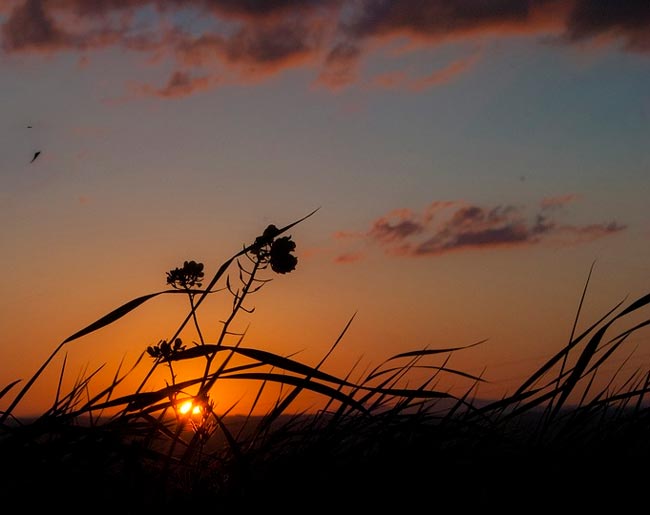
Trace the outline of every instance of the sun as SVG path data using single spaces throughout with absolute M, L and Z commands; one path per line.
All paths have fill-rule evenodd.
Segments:
M 179 405 L 178 412 L 182 415 L 200 415 L 202 412 L 202 408 L 200 405 L 196 404 L 191 400 L 187 400 Z

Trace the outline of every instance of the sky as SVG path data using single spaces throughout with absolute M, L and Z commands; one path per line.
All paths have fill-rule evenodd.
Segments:
M 319 209 L 290 230 L 299 264 L 291 274 L 277 275 L 250 299 L 255 311 L 237 318 L 235 327 L 245 333 L 244 343 L 315 365 L 328 351 L 351 318 L 355 318 L 323 369 L 338 375 L 369 368 L 398 353 L 418 349 L 478 345 L 452 354 L 448 366 L 486 378 L 480 396 L 493 397 L 511 391 L 568 341 L 590 267 L 594 266 L 577 328 L 584 328 L 625 298 L 632 301 L 650 289 L 650 4 L 645 0 L 498 0 L 490 1 L 304 0 L 0 0 L 0 265 L 5 272 L 0 288 L 0 389 L 14 380 L 26 381 L 64 339 L 132 298 L 167 289 L 165 273 L 191 259 L 205 264 L 206 277 L 271 224 L 283 226 Z M 65 383 L 101 366 L 112 375 L 121 363 L 127 368 L 147 346 L 169 337 L 187 313 L 187 298 L 160 295 L 103 330 L 69 344 L 37 382 L 17 413 L 39 411 L 51 405 L 62 368 Z M 650 350 L 647 332 L 634 335 L 621 356 L 614 356 L 604 372 L 648 365 Z M 215 340 L 232 301 L 225 293 L 212 295 L 201 313 L 206 339 Z M 466 388 L 453 377 L 442 380 L 441 388 Z M 224 390 L 221 408 L 240 394 Z

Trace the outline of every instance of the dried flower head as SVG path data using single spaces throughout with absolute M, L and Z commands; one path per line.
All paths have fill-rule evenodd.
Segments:
M 170 360 L 174 354 L 185 349 L 185 347 L 182 342 L 181 338 L 176 338 L 173 344 L 170 343 L 165 340 L 160 340 L 159 343 L 154 346 L 148 346 L 146 350 L 151 357 L 159 361 Z
M 204 274 L 203 270 L 204 266 L 203 264 L 192 260 L 193 261 L 185 261 L 182 268 L 177 268 L 173 269 L 167 273 L 167 284 L 168 284 L 177 289 L 189 289 L 195 286 L 201 287 Z
M 295 250 L 296 246 L 295 242 L 291 241 L 291 236 L 288 236 L 275 239 L 271 245 L 269 261 L 272 269 L 274 272 L 284 274 L 292 271 L 296 268 L 297 262 L 297 257 L 291 254 Z
M 296 246 L 295 242 L 291 241 L 291 235 L 275 239 L 280 232 L 276 226 L 271 224 L 265 230 L 261 236 L 257 237 L 254 243 L 251 247 L 250 252 L 258 258 L 260 262 L 270 264 L 273 271 L 277 273 L 285 274 L 294 270 L 297 264 L 297 257 L 291 254 L 295 250 Z
M 268 248 L 272 243 L 274 238 L 279 232 L 278 228 L 274 225 L 270 223 L 264 231 L 262 235 L 257 237 L 255 241 L 251 247 L 251 253 L 259 257 L 264 258 L 268 252 Z

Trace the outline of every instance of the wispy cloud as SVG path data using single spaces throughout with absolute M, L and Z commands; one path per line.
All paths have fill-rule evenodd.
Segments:
M 168 65 L 173 70 L 166 84 L 144 87 L 142 92 L 167 98 L 176 97 L 235 81 L 259 81 L 292 68 L 307 68 L 314 72 L 313 85 L 338 90 L 354 84 L 370 84 L 416 92 L 447 82 L 472 69 L 482 54 L 471 54 L 421 76 L 401 71 L 373 78 L 362 77 L 360 66 L 369 55 L 384 51 L 383 56 L 390 60 L 392 43 L 405 38 L 417 44 L 402 49 L 434 49 L 445 41 L 476 41 L 484 36 L 501 37 L 515 35 L 554 39 L 563 44 L 582 44 L 586 42 L 618 42 L 624 51 L 650 52 L 650 3 L 646 0 L 604 1 L 600 0 L 495 0 L 488 2 L 469 2 L 465 0 L 433 0 L 426 2 L 391 0 L 282 0 L 270 2 L 259 0 L 56 0 L 0 0 L 0 37 L 4 54 L 83 52 L 85 60 L 93 50 L 114 47 L 145 54 L 149 61 Z M 200 23 L 194 26 L 188 19 L 199 19 Z
M 592 241 L 624 230 L 626 226 L 613 221 L 578 225 L 563 222 L 553 215 L 556 207 L 562 206 L 575 199 L 576 195 L 567 195 L 550 199 L 544 199 L 536 210 L 530 213 L 524 207 L 512 205 L 482 206 L 460 201 L 434 202 L 420 212 L 404 209 L 395 210 L 374 220 L 367 231 L 357 233 L 340 231 L 333 236 L 341 244 L 361 244 L 368 248 L 375 246 L 390 255 L 411 257 L 436 256 L 452 252 L 482 250 L 512 247 L 532 246 L 547 242 L 564 245 L 573 245 Z M 351 254 L 359 259 L 363 252 L 357 249 L 353 252 L 345 249 L 334 261 L 349 262 Z
M 164 86 L 157 88 L 147 84 L 141 84 L 135 85 L 131 88 L 136 95 L 141 94 L 147 96 L 156 96 L 162 98 L 178 98 L 188 96 L 197 92 L 208 90 L 218 82 L 218 77 L 202 76 L 193 76 L 191 72 L 179 70 L 174 72 Z
M 339 264 L 348 264 L 357 262 L 363 260 L 365 256 L 363 252 L 347 252 L 339 255 L 335 257 L 334 261 Z
M 335 44 L 326 54 L 320 72 L 317 78 L 313 83 L 317 86 L 324 86 L 332 90 L 338 90 L 344 88 L 356 80 L 358 75 L 358 66 L 362 56 L 362 52 L 359 46 L 349 40 Z
M 430 74 L 415 77 L 403 71 L 397 71 L 379 75 L 373 78 L 369 83 L 370 88 L 376 88 L 395 89 L 414 92 L 420 92 L 442 84 L 451 82 L 462 74 L 468 71 L 478 62 L 479 58 L 480 52 L 474 52 L 468 56 L 457 59 L 451 62 L 442 68 L 434 70 Z
M 575 194 L 566 194 L 561 196 L 553 197 L 546 197 L 540 201 L 540 208 L 543 210 L 547 210 L 560 208 L 564 206 L 577 200 L 578 196 Z

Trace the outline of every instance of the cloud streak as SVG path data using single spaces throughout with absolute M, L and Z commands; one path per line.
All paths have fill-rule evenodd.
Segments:
M 185 97 L 198 92 L 211 89 L 217 81 L 217 78 L 208 76 L 193 76 L 190 72 L 179 70 L 172 74 L 168 81 L 163 87 L 157 88 L 147 84 L 140 84 L 132 86 L 132 90 L 135 95 L 154 96 L 165 99 Z
M 596 240 L 625 230 L 626 226 L 613 221 L 580 225 L 564 223 L 551 214 L 556 212 L 556 208 L 563 206 L 575 199 L 574 194 L 543 200 L 536 212 L 529 214 L 522 206 L 502 205 L 486 207 L 459 201 L 432 203 L 420 213 L 407 209 L 395 210 L 374 220 L 367 231 L 356 233 L 339 231 L 333 238 L 343 244 L 360 243 L 369 247 L 378 247 L 389 255 L 407 257 L 437 256 L 453 252 L 484 250 L 514 247 L 530 247 L 546 242 L 564 245 L 580 244 Z M 336 258 L 335 262 L 351 262 L 350 256 L 355 256 L 354 262 L 360 259 L 362 250 L 346 250 Z
M 306 68 L 314 71 L 314 85 L 336 90 L 359 83 L 417 92 L 442 84 L 471 71 L 481 54 L 462 57 L 424 76 L 413 76 L 399 69 L 390 75 L 362 77 L 360 66 L 372 54 L 391 59 L 390 45 L 405 38 L 414 43 L 404 51 L 433 50 L 442 43 L 472 41 L 485 37 L 506 37 L 514 35 L 555 40 L 568 45 L 595 42 L 617 43 L 624 51 L 650 53 L 650 3 L 644 0 L 497 0 L 478 2 L 463 0 L 431 0 L 427 2 L 392 0 L 279 0 L 273 2 L 254 0 L 0 0 L 0 37 L 2 52 L 8 55 L 47 54 L 62 52 L 87 52 L 112 47 L 143 53 L 152 61 L 161 61 L 172 69 L 165 84 L 141 88 L 144 93 L 167 98 L 178 98 L 225 83 L 259 81 L 289 69 Z M 200 24 L 193 24 L 187 19 L 201 19 Z

